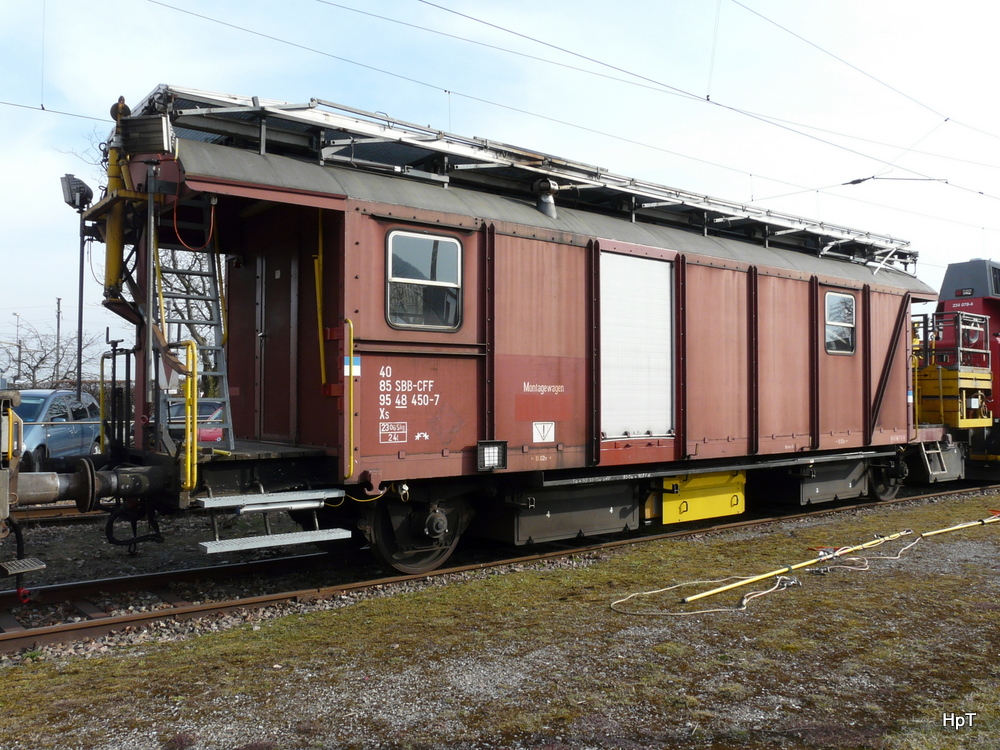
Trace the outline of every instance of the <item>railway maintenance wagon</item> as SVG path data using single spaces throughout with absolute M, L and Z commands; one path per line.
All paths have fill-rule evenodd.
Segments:
M 357 537 L 398 570 L 423 573 L 444 563 L 461 536 L 482 536 L 522 544 L 742 513 L 747 494 L 807 504 L 863 496 L 890 498 L 908 474 L 939 482 L 963 476 L 971 438 L 992 426 L 989 317 L 966 310 L 912 320 L 911 305 L 936 300 L 936 292 L 915 277 L 916 253 L 900 240 L 669 188 L 535 151 L 447 133 L 317 100 L 296 104 L 161 85 L 132 108 L 119 99 L 107 148 L 108 186 L 96 204 L 82 209 L 84 235 L 106 245 L 105 305 L 135 325 L 136 339 L 106 354 L 112 375 L 105 404 L 105 454 L 17 477 L 23 499 L 73 496 L 81 508 L 108 507 L 110 540 L 131 546 L 159 536 L 156 517 L 193 508 L 256 515 L 290 512 L 303 531 L 202 541 L 206 552 Z M 218 404 L 210 441 L 197 417 L 199 400 Z

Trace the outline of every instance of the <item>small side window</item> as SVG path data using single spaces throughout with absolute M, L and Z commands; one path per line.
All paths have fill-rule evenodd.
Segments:
M 829 292 L 826 296 L 825 332 L 826 352 L 833 354 L 853 354 L 856 349 L 855 299 L 853 295 Z
M 387 279 L 387 317 L 391 326 L 403 328 L 423 328 L 454 330 L 461 325 L 461 243 L 455 238 L 395 231 L 388 236 Z

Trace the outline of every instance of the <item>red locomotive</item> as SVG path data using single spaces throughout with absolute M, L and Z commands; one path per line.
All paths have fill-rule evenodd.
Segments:
M 985 305 L 911 324 L 911 303 L 933 301 L 937 295 L 910 273 L 917 258 L 905 242 L 634 180 L 591 166 L 480 139 L 466 138 L 315 100 L 299 105 L 161 86 L 133 109 L 114 107 L 106 194 L 83 214 L 84 231 L 107 245 L 106 305 L 136 324 L 137 346 L 107 354 L 115 370 L 106 404 L 106 454 L 48 472 L 16 473 L 16 446 L 9 452 L 8 479 L 20 500 L 73 496 L 81 508 L 109 507 L 109 539 L 125 545 L 156 537 L 156 515 L 191 507 L 242 513 L 292 512 L 303 532 L 203 543 L 207 552 L 363 535 L 382 559 L 401 571 L 422 572 L 442 564 L 463 534 L 478 534 L 520 544 L 740 513 L 746 490 L 790 494 L 803 504 L 860 496 L 891 497 L 911 469 L 936 482 L 963 476 L 967 445 L 991 425 L 991 355 Z M 217 404 L 219 441 L 198 445 L 197 401 L 210 397 Z M 113 528 L 131 521 L 133 534 L 120 538 Z

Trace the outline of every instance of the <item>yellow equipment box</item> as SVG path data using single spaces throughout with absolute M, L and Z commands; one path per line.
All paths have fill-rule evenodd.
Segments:
M 668 477 L 663 479 L 662 522 L 666 524 L 739 514 L 745 511 L 745 472 L 722 472 L 714 473 Z

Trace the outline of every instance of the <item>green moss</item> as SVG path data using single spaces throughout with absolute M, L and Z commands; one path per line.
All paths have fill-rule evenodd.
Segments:
M 390 732 L 356 697 L 368 678 L 388 680 L 416 671 L 445 706 L 424 724 L 406 729 L 411 746 L 433 746 L 440 720 L 471 742 L 483 736 L 506 739 L 570 732 L 582 722 L 626 713 L 647 733 L 682 731 L 685 722 L 697 721 L 700 736 L 730 737 L 746 729 L 737 718 L 745 707 L 768 713 L 773 731 L 811 723 L 903 725 L 900 733 L 879 739 L 895 750 L 911 747 L 975 747 L 988 728 L 998 735 L 996 679 L 972 681 L 995 672 L 995 649 L 1000 633 L 993 601 L 996 573 L 988 566 L 935 566 L 936 557 L 953 542 L 996 542 L 999 525 L 934 538 L 910 552 L 914 562 L 873 562 L 871 572 L 835 571 L 820 577 L 798 572 L 802 586 L 751 601 L 746 612 L 722 612 L 686 617 L 632 617 L 610 611 L 610 600 L 678 583 L 760 573 L 814 556 L 809 547 L 850 545 L 903 528 L 934 529 L 985 515 L 997 500 L 981 498 L 830 518 L 750 538 L 724 534 L 650 544 L 620 550 L 598 565 L 551 571 L 527 570 L 358 603 L 338 610 L 287 617 L 179 643 L 143 647 L 143 657 L 113 656 L 55 664 L 42 661 L 0 671 L 5 727 L 44 727 L 36 746 L 58 747 L 65 736 L 77 742 L 120 727 L 158 734 L 159 709 L 174 708 L 190 726 L 212 721 L 220 705 L 252 705 L 262 717 L 287 690 L 328 689 L 340 697 L 330 720 L 301 718 L 315 734 L 296 734 L 301 746 L 324 745 L 319 733 L 341 725 L 338 716 L 354 711 L 372 732 Z M 456 660 L 516 661 L 519 680 L 492 686 L 502 697 L 455 691 L 448 680 Z M 701 585 L 633 601 L 637 608 L 671 612 L 734 607 L 747 590 L 740 589 L 683 606 L 679 597 L 718 585 Z M 937 728 L 941 711 L 978 711 L 982 723 L 960 736 Z M 552 678 L 527 657 L 541 652 L 553 654 Z M 0 728 L 0 748 L 14 743 L 16 730 Z M 798 705 L 792 720 L 773 705 Z M 884 545 L 876 553 L 889 555 L 902 545 Z M 350 746 L 350 736 L 333 735 L 342 746 Z M 771 585 L 766 581 L 746 588 L 759 591 Z

